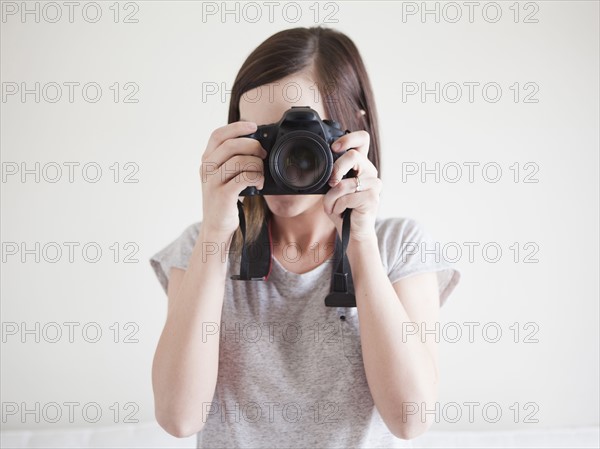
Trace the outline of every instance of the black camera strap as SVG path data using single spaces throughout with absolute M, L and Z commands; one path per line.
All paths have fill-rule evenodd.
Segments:
M 331 307 L 356 307 L 354 289 L 350 265 L 347 259 L 346 252 L 349 240 L 350 226 L 350 217 L 352 209 L 347 209 L 343 212 L 342 235 L 342 241 L 336 233 L 336 238 L 334 258 L 335 268 L 332 277 L 331 291 L 325 299 L 325 305 Z
M 240 274 L 231 276 L 231 280 L 267 280 L 271 267 L 272 242 L 267 221 L 263 222 L 258 238 L 250 244 L 246 244 L 246 221 L 242 202 L 238 200 L 237 204 L 239 219 L 239 224 L 242 235 L 242 244 L 240 270 Z
M 231 276 L 231 280 L 267 280 L 271 269 L 272 255 L 272 244 L 269 226 L 265 219 L 258 238 L 250 244 L 246 245 L 246 221 L 242 202 L 238 200 L 237 204 L 242 238 L 242 246 L 240 268 L 240 274 Z M 333 259 L 334 267 L 330 292 L 325 299 L 325 305 L 329 307 L 356 307 L 353 282 L 349 263 L 347 259 L 346 252 L 349 240 L 351 209 L 346 209 L 343 214 L 342 239 L 336 234 L 335 250 Z

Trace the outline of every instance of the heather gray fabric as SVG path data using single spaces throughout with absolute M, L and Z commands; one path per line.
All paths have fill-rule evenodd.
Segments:
M 324 299 L 329 291 L 333 265 L 326 261 L 307 273 L 297 274 L 287 271 L 275 258 L 267 281 L 236 281 L 228 279 L 230 275 L 239 273 L 239 259 L 230 256 L 221 323 L 205 323 L 202 337 L 221 332 L 220 356 L 217 385 L 212 403 L 201 404 L 206 423 L 202 432 L 198 432 L 198 447 L 290 448 L 295 447 L 411 447 L 410 442 L 396 438 L 390 433 L 374 405 L 366 379 L 362 357 L 357 308 L 332 308 L 324 306 Z M 442 306 L 460 279 L 460 273 L 442 259 L 435 241 L 416 220 L 404 218 L 388 218 L 375 221 L 382 263 L 392 283 L 404 277 L 421 272 L 437 271 Z M 200 228 L 200 222 L 188 226 L 179 237 L 151 258 L 150 262 L 165 292 L 168 284 L 168 274 L 171 267 L 186 268 Z

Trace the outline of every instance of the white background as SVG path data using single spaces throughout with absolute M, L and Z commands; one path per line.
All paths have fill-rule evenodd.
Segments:
M 96 425 L 114 424 L 113 403 L 118 403 L 120 424 L 131 410 L 140 422 L 152 420 L 151 362 L 166 314 L 166 298 L 148 263 L 149 257 L 179 235 L 191 223 L 201 220 L 202 203 L 198 167 L 207 138 L 213 129 L 226 123 L 228 97 L 211 96 L 202 101 L 203 83 L 231 84 L 246 55 L 268 36 L 284 28 L 315 25 L 315 8 L 326 25 L 347 33 L 359 47 L 369 71 L 377 100 L 382 137 L 382 175 L 384 186 L 379 216 L 407 216 L 420 220 L 441 243 L 455 242 L 464 252 L 457 264 L 463 279 L 442 311 L 442 323 L 480 322 L 470 344 L 465 325 L 460 342 L 442 342 L 440 406 L 452 403 L 479 402 L 473 421 L 440 419 L 437 430 L 537 429 L 598 424 L 598 66 L 599 58 L 598 5 L 595 1 L 518 3 L 519 16 L 516 24 L 513 2 L 499 2 L 502 17 L 494 24 L 495 9 L 481 1 L 470 22 L 468 7 L 458 1 L 462 19 L 450 24 L 457 10 L 438 2 L 439 24 L 433 15 L 402 14 L 422 2 L 347 2 L 300 6 L 301 20 L 291 24 L 297 10 L 277 4 L 271 24 L 263 2 L 261 19 L 249 24 L 255 13 L 239 4 L 240 14 L 203 16 L 202 4 L 190 2 L 136 2 L 135 6 L 120 4 L 119 23 L 115 23 L 112 2 L 101 3 L 102 18 L 93 24 L 94 10 L 77 7 L 70 24 L 68 7 L 59 2 L 63 18 L 50 24 L 56 13 L 41 3 L 39 24 L 33 14 L 3 16 L 1 36 L 2 68 L 1 141 L 3 172 L 13 167 L 8 163 L 47 166 L 47 175 L 53 177 L 52 162 L 63 167 L 63 177 L 56 183 L 5 175 L 1 185 L 3 258 L 1 284 L 3 333 L 1 402 L 34 408 L 36 404 L 76 402 L 74 423 L 69 423 L 65 405 L 58 424 L 30 415 L 3 415 L 3 429 L 90 426 L 81 415 L 82 404 L 97 402 L 104 413 Z M 25 262 L 4 250 L 11 241 L 31 247 L 57 241 L 64 251 L 56 264 L 29 254 Z M 32 89 L 37 82 L 63 85 L 62 98 L 57 102 L 6 94 L 12 83 Z M 64 332 L 57 344 L 25 334 L 21 343 L 21 330 L 58 322 Z M 433 94 L 402 97 L 404 83 L 448 88 L 437 103 Z M 405 168 L 424 163 L 431 170 L 438 161 L 443 177 L 402 176 Z M 95 104 L 84 100 L 80 86 L 92 82 L 100 84 L 103 96 Z M 103 175 L 97 183 L 85 182 L 80 167 L 91 162 L 101 165 Z M 104 251 L 98 263 L 83 261 L 81 247 L 95 241 Z M 481 411 L 484 403 L 498 402 L 504 415 L 497 423 L 487 422 Z M 81 331 L 85 323 L 95 323 L 104 331 L 98 343 L 85 342 Z M 496 264 L 485 260 L 480 248 L 493 241 L 504 251 Z M 481 327 L 491 321 L 504 332 L 497 343 L 486 342 Z M 480 86 L 497 82 L 503 93 L 497 103 L 485 99 Z M 482 166 L 488 162 L 502 167 L 498 182 L 485 181 Z M 124 83 L 137 84 L 136 103 L 123 103 Z M 127 241 L 137 244 L 136 263 L 123 263 Z M 136 183 L 123 183 L 127 162 L 137 163 Z M 450 82 L 463 86 L 462 98 L 453 104 Z M 66 242 L 79 242 L 73 263 L 69 263 Z M 81 83 L 71 104 L 65 82 Z M 70 184 L 65 162 L 80 163 Z M 526 162 L 537 168 L 529 183 L 524 182 Z M 479 163 L 471 183 L 464 162 Z M 79 323 L 71 344 L 65 322 Z M 463 167 L 462 178 L 454 183 L 447 178 L 455 176 L 454 163 Z M 480 243 L 470 262 L 466 242 Z M 120 82 L 120 100 L 115 104 L 111 86 Z M 122 23 L 126 14 L 134 10 L 138 23 Z M 478 83 L 471 103 L 465 83 Z M 517 162 L 522 169 L 517 183 L 510 167 Z M 113 163 L 121 167 L 120 182 L 114 183 Z M 533 247 L 538 263 L 523 263 Z M 137 343 L 122 342 L 135 327 Z M 117 242 L 120 249 L 118 264 L 110 247 Z M 534 328 L 536 343 L 522 342 Z M 517 263 L 511 246 L 517 241 L 520 249 Z M 517 344 L 511 327 L 516 322 L 520 332 Z M 117 344 L 114 340 L 114 322 L 120 330 Z M 531 104 L 523 100 L 536 87 Z M 523 23 L 529 13 L 538 23 Z M 523 422 L 530 412 L 537 423 Z M 19 333 L 11 335 L 12 323 L 16 323 Z M 515 101 L 515 85 L 519 83 L 519 100 Z M 515 423 L 514 406 L 521 410 Z M 48 86 L 46 98 L 56 95 Z

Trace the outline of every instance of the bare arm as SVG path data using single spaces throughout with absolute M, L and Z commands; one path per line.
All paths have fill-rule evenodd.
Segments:
M 437 344 L 429 334 L 423 344 L 420 333 L 403 338 L 403 323 L 414 323 L 423 332 L 423 322 L 430 331 L 439 317 L 439 296 L 435 272 L 414 275 L 391 284 L 381 262 L 376 236 L 360 242 L 349 242 L 348 255 L 352 269 L 360 327 L 363 358 L 368 383 L 376 406 L 390 431 L 399 438 L 411 439 L 425 432 L 431 424 L 431 414 L 427 414 L 427 420 L 422 420 L 420 412 L 424 406 L 429 410 L 433 409 L 437 398 L 438 371 Z
M 186 271 L 176 268 L 171 269 L 168 292 L 169 302 L 166 322 L 157 347 L 154 359 L 152 373 L 156 418 L 161 426 L 172 435 L 179 437 L 189 436 L 201 430 L 204 423 L 204 406 L 212 401 L 216 384 L 218 370 L 219 342 L 218 334 L 206 333 L 206 326 L 214 324 L 220 326 L 226 271 L 226 251 L 229 247 L 230 239 L 217 235 L 207 235 L 201 228 Z M 225 245 L 216 254 L 205 250 L 205 245 L 224 241 Z

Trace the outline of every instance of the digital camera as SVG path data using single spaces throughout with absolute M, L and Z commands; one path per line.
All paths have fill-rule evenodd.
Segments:
M 332 172 L 333 163 L 346 152 L 335 152 L 331 151 L 331 144 L 349 131 L 343 131 L 338 123 L 328 120 L 321 120 L 317 112 L 309 107 L 293 107 L 284 113 L 280 121 L 276 123 L 259 126 L 256 132 L 241 137 L 253 138 L 259 141 L 268 154 L 264 161 L 264 188 L 260 190 L 253 186 L 248 187 L 241 192 L 239 196 L 265 195 L 324 194 L 330 189 L 328 182 Z M 343 178 L 354 176 L 354 171 L 350 170 Z

